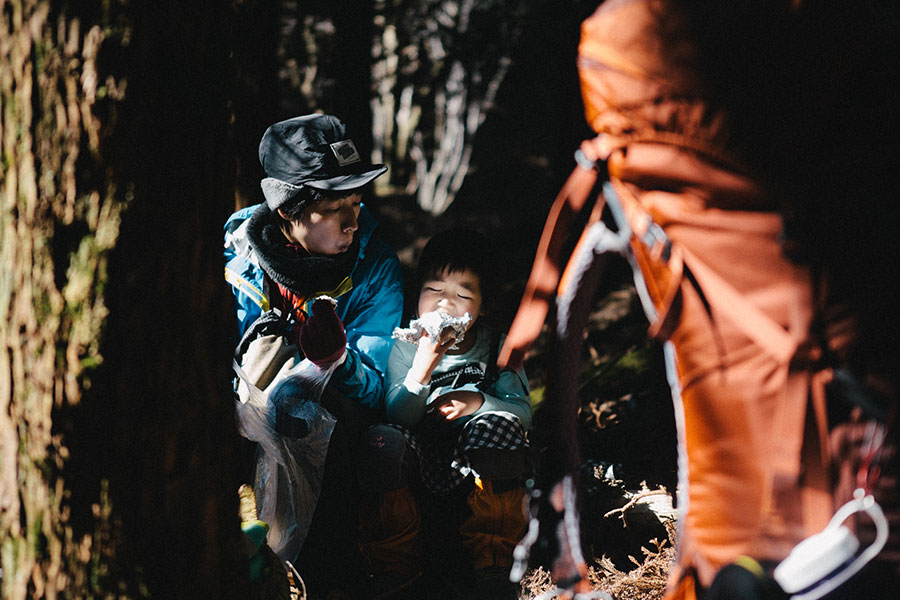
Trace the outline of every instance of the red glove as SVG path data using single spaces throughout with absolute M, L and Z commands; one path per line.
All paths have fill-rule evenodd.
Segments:
M 312 304 L 311 313 L 303 324 L 299 334 L 299 344 L 306 357 L 320 367 L 325 368 L 345 354 L 346 336 L 342 322 L 335 312 L 335 308 L 331 301 L 326 299 L 317 299 Z

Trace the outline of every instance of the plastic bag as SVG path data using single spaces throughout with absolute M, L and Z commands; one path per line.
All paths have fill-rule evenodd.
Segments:
M 297 348 L 289 339 L 288 331 L 295 325 L 289 315 L 274 309 L 264 313 L 252 323 L 243 336 L 235 352 L 235 356 L 245 375 L 238 379 L 236 391 L 241 401 L 246 403 L 250 396 L 249 388 L 251 384 L 266 394 L 277 383 L 293 372 L 300 370 L 300 363 L 304 360 Z
M 242 436 L 258 443 L 254 485 L 257 498 L 258 518 L 268 523 L 267 545 L 283 560 L 294 561 L 305 540 L 321 488 L 326 453 L 336 420 L 318 401 L 338 362 L 324 371 L 305 358 L 289 369 L 264 392 L 257 387 L 236 361 L 233 366 L 247 392 L 247 401 L 236 398 L 238 428 Z

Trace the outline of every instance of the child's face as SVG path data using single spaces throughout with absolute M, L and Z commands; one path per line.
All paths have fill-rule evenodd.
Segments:
M 445 270 L 433 278 L 424 280 L 420 291 L 418 305 L 418 314 L 422 315 L 436 310 L 440 310 L 456 318 L 468 312 L 472 318 L 469 327 L 474 324 L 481 312 L 482 304 L 482 296 L 479 277 L 470 270 L 466 270 L 449 272 Z
M 316 255 L 335 255 L 346 251 L 353 242 L 353 236 L 358 227 L 358 219 L 361 203 L 361 193 L 355 193 L 340 199 L 320 201 L 305 209 L 299 221 L 291 221 L 288 236 L 289 240 L 300 244 L 310 253 Z

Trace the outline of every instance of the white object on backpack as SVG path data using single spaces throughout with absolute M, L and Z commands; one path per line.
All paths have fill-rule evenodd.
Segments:
M 809 589 L 804 593 L 791 596 L 792 600 L 815 600 L 834 590 L 857 572 L 880 552 L 888 537 L 888 524 L 881 508 L 872 495 L 867 495 L 861 490 L 857 490 L 853 499 L 838 510 L 824 530 L 800 542 L 774 570 L 773 577 L 786 593 L 793 594 Z M 861 553 L 857 555 L 860 544 L 853 532 L 841 523 L 857 512 L 866 512 L 876 525 L 876 540 Z

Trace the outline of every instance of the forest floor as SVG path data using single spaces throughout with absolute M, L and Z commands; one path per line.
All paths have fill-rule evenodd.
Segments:
M 652 600 L 662 597 L 669 565 L 673 558 L 675 520 L 671 494 L 676 484 L 675 433 L 670 390 L 666 381 L 660 345 L 646 338 L 647 324 L 636 297 L 626 263 L 609 265 L 598 289 L 585 333 L 578 393 L 580 407 L 577 416 L 581 462 L 579 489 L 583 542 L 593 588 L 609 592 L 617 600 Z M 435 218 L 419 209 L 411 198 L 378 199 L 371 207 L 380 223 L 382 235 L 397 251 L 409 284 L 419 254 L 427 239 L 439 230 L 458 225 L 469 225 L 486 232 L 496 231 L 500 260 L 509 265 L 508 277 L 495 322 L 504 329 L 511 323 L 528 275 L 542 222 L 525 226 L 497 219 L 495 212 L 480 214 L 479 207 L 470 205 Z M 532 390 L 532 401 L 537 421 L 546 386 L 549 343 L 547 326 L 526 356 L 525 367 Z M 554 587 L 547 570 L 536 564 L 523 579 L 520 598 L 530 600 Z M 534 243 L 514 243 L 523 230 L 529 233 Z M 407 298 L 414 297 L 413 292 L 407 285 Z

